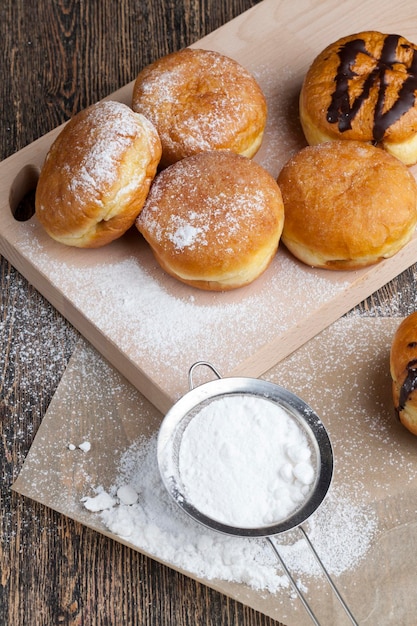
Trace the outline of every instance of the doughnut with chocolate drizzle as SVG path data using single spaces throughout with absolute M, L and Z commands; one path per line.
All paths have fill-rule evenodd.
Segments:
M 342 139 L 351 139 L 379 144 L 409 166 L 417 162 L 417 46 L 397 34 L 383 34 L 376 31 L 367 31 L 340 39 L 326 48 L 313 62 L 306 75 L 300 95 L 300 116 L 307 142 L 313 145 L 325 140 Z
M 402 424 L 412 433 L 417 435 L 417 322 L 417 310 L 403 320 L 398 327 L 394 335 L 391 346 L 390 355 L 390 369 L 392 381 L 392 391 L 395 411 Z

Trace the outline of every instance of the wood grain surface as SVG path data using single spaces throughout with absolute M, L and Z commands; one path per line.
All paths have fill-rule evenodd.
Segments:
M 1 259 L 0 272 L 0 403 L 1 510 L 0 515 L 0 625 L 88 625 L 199 626 L 272 626 L 275 622 L 189 579 L 38 504 L 11 492 L 11 484 L 17 476 L 36 432 L 78 339 L 78 334 L 5 259 Z M 41 0 L 2 0 L 0 7 L 1 83 L 2 105 L 0 109 L 0 158 L 4 159 L 66 120 L 76 112 L 133 80 L 141 68 L 158 57 L 194 42 L 255 4 L 254 0 Z M 417 267 L 412 267 L 355 309 L 363 315 L 403 316 L 416 308 Z

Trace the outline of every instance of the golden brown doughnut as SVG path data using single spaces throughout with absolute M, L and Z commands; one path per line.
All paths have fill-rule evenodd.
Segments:
M 36 191 L 35 205 L 37 218 L 52 238 L 67 245 L 89 248 L 100 247 L 121 236 L 132 226 L 143 205 L 151 182 L 155 175 L 161 154 L 160 140 L 154 127 L 145 117 L 132 111 L 127 105 L 111 101 L 102 101 L 78 113 L 64 127 L 51 146 L 41 171 Z
M 288 249 L 301 261 L 311 266 L 335 270 L 355 269 L 373 264 L 398 252 L 412 237 L 417 221 L 417 183 L 407 167 L 397 159 L 381 149 L 366 143 L 340 140 L 303 148 L 285 164 L 278 177 L 278 183 L 282 193 L 285 211 L 285 219 L 282 240 Z
M 157 129 L 161 139 L 163 152 L 160 166 L 167 166 L 185 157 L 203 151 L 227 149 L 251 158 L 260 147 L 266 122 L 267 108 L 265 97 L 253 76 L 237 62 L 215 51 L 186 48 L 163 57 L 143 69 L 136 78 L 133 93 L 132 108 L 149 118 Z
M 401 322 L 394 335 L 391 346 L 390 357 L 390 370 L 392 381 L 392 391 L 395 410 L 402 424 L 413 434 L 417 435 L 417 311 L 407 317 Z
M 366 31 L 344 37 L 326 47 L 315 59 L 306 74 L 300 95 L 300 117 L 305 136 L 310 145 L 336 139 L 357 140 L 379 144 L 406 164 L 411 165 L 417 163 L 417 102 L 415 96 L 417 88 L 417 46 L 400 35 L 384 34 L 377 31 Z
M 136 221 L 137 228 L 148 242 L 158 262 L 167 273 L 185 283 L 201 289 L 219 291 L 234 289 L 252 283 L 267 267 L 276 253 L 282 229 L 284 217 L 281 193 L 275 180 L 265 169 L 255 162 L 229 151 L 200 152 L 177 162 L 159 173 L 155 179 L 143 209 Z

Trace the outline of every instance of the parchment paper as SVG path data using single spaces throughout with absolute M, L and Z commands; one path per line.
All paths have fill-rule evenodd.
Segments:
M 376 522 L 376 529 L 364 558 L 335 580 L 360 625 L 383 625 L 410 626 L 416 622 L 415 564 L 417 557 L 417 439 L 399 424 L 393 411 L 389 370 L 389 348 L 400 319 L 363 318 L 354 316 L 339 320 L 267 373 L 265 377 L 297 393 L 318 412 L 328 430 L 334 449 L 335 473 L 330 492 L 345 494 L 356 504 L 365 506 Z M 157 430 L 163 416 L 83 339 L 77 347 L 41 425 L 20 475 L 14 485 L 16 491 L 127 545 L 131 544 L 108 532 L 97 514 L 86 510 L 80 499 L 91 494 L 94 486 L 110 487 L 114 483 L 120 458 L 128 447 L 142 436 L 149 437 Z M 311 622 L 300 602 L 288 589 L 272 594 L 257 591 L 242 584 L 198 578 L 185 571 L 190 576 L 290 626 L 302 626 Z M 308 580 L 308 598 L 322 624 L 336 626 L 349 623 L 322 578 Z M 76 446 L 87 440 L 91 445 L 91 450 L 83 451 Z M 71 442 L 76 450 L 67 448 Z

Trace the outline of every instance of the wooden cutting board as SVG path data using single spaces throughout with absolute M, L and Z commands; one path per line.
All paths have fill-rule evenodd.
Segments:
M 210 294 L 182 285 L 162 272 L 145 243 L 134 229 L 118 241 L 100 250 L 78 250 L 59 245 L 46 235 L 34 217 L 26 221 L 17 221 L 12 213 L 24 195 L 35 188 L 39 172 L 50 144 L 59 132 L 59 127 L 0 163 L 0 251 L 107 359 L 161 411 L 165 412 L 176 398 L 187 390 L 187 370 L 193 362 L 203 359 L 215 363 L 223 375 L 238 374 L 259 376 L 417 260 L 417 241 L 416 237 L 395 257 L 365 270 L 337 273 L 311 269 L 297 262 L 281 247 L 268 271 L 250 286 L 231 293 Z M 288 2 L 265 0 L 250 10 L 198 42 L 193 46 L 217 50 L 234 58 L 253 73 L 264 90 L 269 105 L 269 118 L 265 140 L 256 160 L 275 176 L 290 156 L 305 144 L 298 120 L 297 96 L 304 74 L 316 54 L 330 42 L 344 35 L 370 28 L 388 32 L 397 32 L 417 42 L 414 4 L 410 1 L 397 3 L 356 0 L 346 5 L 333 0 Z M 133 82 L 108 97 L 130 104 Z

